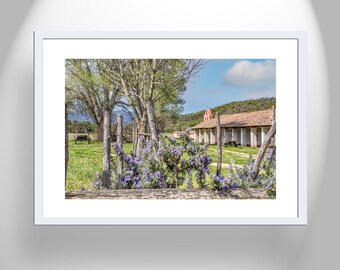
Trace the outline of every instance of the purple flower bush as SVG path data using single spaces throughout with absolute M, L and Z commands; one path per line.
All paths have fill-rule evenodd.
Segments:
M 262 164 L 261 168 L 263 172 L 258 176 L 258 180 L 260 184 L 260 186 L 265 188 L 270 196 L 275 197 L 276 197 L 276 151 L 273 149 L 269 151 L 268 152 L 262 163 Z
M 177 188 L 181 187 L 193 188 L 193 176 L 199 188 L 210 188 L 218 192 L 222 192 L 237 188 L 265 188 L 270 196 L 276 197 L 276 158 L 275 151 L 270 150 L 262 162 L 260 172 L 255 182 L 253 179 L 253 167 L 255 162 L 254 158 L 250 155 L 245 165 L 236 165 L 231 161 L 227 169 L 227 176 L 224 177 L 220 174 L 214 174 L 209 171 L 209 166 L 212 162 L 211 158 L 207 155 L 206 150 L 208 145 L 201 145 L 190 140 L 188 133 L 184 133 L 179 139 L 161 135 L 158 142 L 152 140 L 148 141 L 143 137 L 140 137 L 140 147 L 135 155 L 125 153 L 121 145 L 116 144 L 112 144 L 113 150 L 117 155 L 123 155 L 122 189 L 146 189 Z M 112 176 L 112 188 L 117 190 L 117 172 L 115 171 L 117 167 L 116 159 L 111 158 L 112 168 L 111 174 Z M 95 189 L 101 189 L 102 185 L 99 173 L 96 173 L 93 185 Z M 207 174 L 210 178 L 210 181 L 207 180 Z
M 132 154 L 128 155 L 124 152 L 123 148 L 118 144 L 114 143 L 115 144 L 112 144 L 113 149 L 117 154 L 118 155 L 123 155 L 123 170 L 122 187 L 126 189 L 136 188 L 141 189 L 142 187 L 140 173 L 138 167 L 138 163 L 136 159 L 137 158 L 134 158 Z M 114 168 L 111 170 L 112 180 L 112 187 L 113 189 L 117 188 L 117 179 L 118 177 L 116 171 L 115 173 L 115 168 L 117 168 L 117 165 L 114 159 L 111 160 L 112 166 L 110 167 Z
M 275 151 L 270 150 L 262 162 L 260 172 L 256 180 L 254 182 L 253 175 L 253 167 L 255 162 L 254 158 L 250 155 L 245 165 L 241 166 L 236 165 L 232 162 L 229 163 L 228 170 L 228 176 L 225 178 L 219 175 L 214 175 L 210 174 L 212 182 L 212 188 L 217 191 L 224 191 L 237 188 L 265 188 L 268 194 L 272 197 L 276 197 L 276 158 Z
M 97 172 L 96 171 L 95 176 L 93 183 L 93 187 L 97 190 L 100 190 L 102 187 L 102 183 L 100 178 L 100 174 L 101 173 Z
M 137 152 L 135 158 L 132 154 L 127 155 L 119 145 L 113 144 L 114 151 L 118 154 L 123 154 L 124 165 L 123 166 L 123 180 L 122 182 L 123 188 L 129 189 L 136 188 L 178 188 L 184 184 L 188 188 L 192 188 L 192 176 L 195 172 L 197 184 L 201 187 L 207 187 L 206 176 L 208 172 L 208 167 L 211 162 L 210 158 L 206 153 L 206 145 L 202 146 L 190 140 L 188 134 L 183 134 L 179 140 L 171 137 L 163 136 L 159 137 L 159 142 L 153 141 L 146 141 L 144 137 L 141 137 L 140 147 Z M 117 175 L 112 171 L 114 186 L 115 187 L 117 179 Z M 112 168 L 116 168 L 116 164 L 112 160 L 113 164 Z

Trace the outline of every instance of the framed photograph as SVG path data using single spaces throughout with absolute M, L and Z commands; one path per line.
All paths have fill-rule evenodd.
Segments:
M 34 140 L 35 208 L 34 217 L 35 225 L 307 225 L 307 196 L 306 63 L 306 35 L 302 32 L 35 32 L 34 37 L 34 83 L 35 105 Z

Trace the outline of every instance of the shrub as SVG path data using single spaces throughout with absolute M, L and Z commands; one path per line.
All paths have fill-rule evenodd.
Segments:
M 196 178 L 197 182 L 200 187 L 207 187 L 206 176 L 211 159 L 206 153 L 206 145 L 202 146 L 190 140 L 188 134 L 184 133 L 179 140 L 166 136 L 160 136 L 159 142 L 153 141 L 147 142 L 144 137 L 140 138 L 141 142 L 141 146 L 138 150 L 135 157 L 131 154 L 127 155 L 118 144 L 113 144 L 114 151 L 119 155 L 122 150 L 124 159 L 123 170 L 123 188 L 177 188 L 185 183 L 187 188 L 192 187 L 192 174 L 196 171 Z M 117 181 L 117 176 L 114 170 L 112 170 L 114 188 Z M 117 168 L 113 160 L 112 168 Z
M 134 157 L 132 153 L 126 154 L 121 146 L 114 143 L 112 146 L 117 155 L 123 154 L 123 170 L 122 187 L 125 189 L 133 189 L 150 188 L 154 189 L 163 188 L 177 188 L 185 184 L 186 188 L 193 188 L 192 177 L 194 175 L 199 188 L 211 188 L 217 191 L 226 191 L 237 188 L 265 188 L 271 197 L 276 197 L 276 155 L 274 150 L 269 151 L 262 162 L 260 172 L 256 180 L 253 179 L 253 168 L 255 161 L 251 154 L 244 166 L 236 165 L 231 161 L 227 169 L 228 174 L 225 178 L 220 174 L 214 174 L 209 171 L 209 166 L 212 160 L 206 153 L 207 145 L 201 145 L 190 140 L 188 133 L 185 133 L 178 139 L 166 136 L 160 136 L 159 141 L 146 141 L 144 137 L 139 138 L 141 146 Z M 117 188 L 117 180 L 116 163 L 115 159 L 111 159 L 112 165 L 112 189 Z M 100 173 L 96 173 L 93 185 L 95 189 L 101 189 Z M 211 182 L 207 182 L 207 173 L 210 176 Z
M 257 188 L 261 187 L 266 189 L 268 194 L 272 197 L 276 197 L 276 155 L 274 150 L 270 150 L 262 162 L 260 172 L 257 178 L 254 181 L 253 174 L 253 167 L 255 162 L 254 158 L 250 155 L 245 165 L 241 166 L 237 166 L 232 162 L 229 163 L 228 170 L 228 176 L 225 178 L 219 175 L 210 175 L 212 182 L 212 188 L 217 191 L 224 190 L 233 189 L 237 187 L 246 189 L 249 188 Z

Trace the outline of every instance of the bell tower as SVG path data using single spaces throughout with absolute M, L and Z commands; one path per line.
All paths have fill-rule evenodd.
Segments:
M 212 119 L 213 119 L 213 118 L 212 114 L 211 109 L 207 108 L 204 115 L 204 122 L 206 122 Z

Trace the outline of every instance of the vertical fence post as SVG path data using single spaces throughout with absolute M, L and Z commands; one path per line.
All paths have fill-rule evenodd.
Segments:
M 104 188 L 107 189 L 111 189 L 111 174 L 110 167 L 111 147 L 111 113 L 110 109 L 104 109 L 103 132 L 103 168 L 102 183 Z
M 138 135 L 138 129 L 137 124 L 134 120 L 133 125 L 132 137 L 133 149 L 133 153 L 135 157 L 137 151 Z
M 68 125 L 67 121 L 68 117 L 67 110 L 67 103 L 65 103 L 65 187 L 66 189 L 66 184 L 67 172 L 69 156 L 68 149 Z
M 259 175 L 260 167 L 263 158 L 264 158 L 266 151 L 270 144 L 276 133 L 276 128 L 275 109 L 273 109 L 272 121 L 272 125 L 268 133 L 267 134 L 265 139 L 262 145 L 261 146 L 254 164 L 252 173 L 253 181 L 255 181 Z
M 219 175 L 220 175 L 221 171 L 222 157 L 222 138 L 221 133 L 220 118 L 220 114 L 218 111 L 216 114 L 216 124 L 217 146 L 218 152 L 217 169 L 216 174 Z
M 117 183 L 118 189 L 122 189 L 123 167 L 123 119 L 122 115 L 119 114 L 118 116 L 117 123 L 117 150 L 118 148 L 117 155 Z

